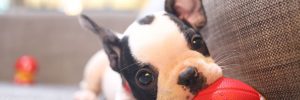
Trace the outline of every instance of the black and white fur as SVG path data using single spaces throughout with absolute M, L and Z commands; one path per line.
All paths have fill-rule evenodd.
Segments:
M 116 36 L 114 32 L 99 26 L 86 16 L 84 15 L 81 16 L 81 23 L 85 27 L 98 35 L 102 41 L 104 50 L 108 57 L 110 66 L 114 71 L 118 72 L 125 81 L 128 82 L 134 97 L 139 100 L 179 100 L 192 99 L 197 92 L 215 81 L 222 76 L 221 68 L 213 62 L 213 60 L 209 57 L 209 53 L 199 31 L 206 21 L 204 12 L 201 0 L 166 0 L 165 8 L 166 12 L 159 12 L 145 17 L 136 21 L 128 27 L 121 38 Z

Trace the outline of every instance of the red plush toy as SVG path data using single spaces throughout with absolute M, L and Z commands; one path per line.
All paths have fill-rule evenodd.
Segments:
M 195 96 L 194 100 L 260 100 L 260 94 L 254 89 L 248 85 L 238 80 L 227 78 L 222 77 L 208 87 L 202 90 Z

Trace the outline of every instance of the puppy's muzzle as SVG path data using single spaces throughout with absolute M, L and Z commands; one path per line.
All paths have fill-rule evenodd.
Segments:
M 196 67 L 187 67 L 184 71 L 179 74 L 178 81 L 177 83 L 180 85 L 183 85 L 184 87 L 189 89 L 191 93 L 195 94 L 206 85 L 206 80 L 204 76 L 199 72 L 198 71 Z

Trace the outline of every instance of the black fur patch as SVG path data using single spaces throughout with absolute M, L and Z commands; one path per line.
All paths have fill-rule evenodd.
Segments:
M 147 16 L 146 16 L 138 21 L 139 24 L 144 25 L 151 24 L 153 21 L 155 17 L 154 15 L 149 15 Z
M 177 13 L 175 9 L 174 10 L 175 1 L 177 0 L 165 0 L 165 11 L 172 14 L 177 15 Z
M 153 67 L 149 64 L 142 64 L 137 61 L 132 55 L 131 51 L 128 45 L 128 38 L 126 35 L 121 41 L 121 46 L 122 46 L 121 50 L 121 54 L 120 61 L 121 66 L 118 67 L 122 70 L 120 70 L 120 74 L 126 79 L 131 89 L 134 96 L 137 100 L 155 100 L 157 96 L 157 87 L 158 71 Z M 141 70 L 142 69 L 146 69 L 151 71 L 153 76 L 155 80 L 151 84 L 146 87 L 141 87 L 136 81 L 136 75 L 139 70 Z
M 110 65 L 113 70 L 118 72 L 119 71 L 118 67 L 119 65 L 119 61 L 118 63 L 119 56 L 117 52 L 121 51 L 120 50 L 120 46 L 121 47 L 119 38 L 118 38 L 114 35 L 107 35 L 104 39 L 103 37 L 103 42 L 104 46 L 103 44 L 104 51 L 108 54 L 109 62 L 110 60 Z M 113 34 L 115 33 L 110 33 Z
M 198 91 L 202 89 L 206 86 L 207 86 L 206 81 L 206 77 L 203 77 L 205 76 L 201 74 L 203 73 L 198 72 L 196 68 L 192 67 L 188 67 L 183 73 L 182 72 L 178 78 L 177 84 L 182 85 L 185 87 L 187 87 L 190 91 L 190 92 L 194 94 L 198 93 Z
M 184 31 L 185 38 L 188 43 L 189 47 L 193 50 L 197 51 L 201 53 L 205 56 L 208 57 L 206 56 L 210 56 L 208 49 L 200 33 L 196 32 L 194 31 L 196 30 L 190 29 Z M 200 41 L 201 42 L 197 44 L 199 45 L 194 45 L 193 42 L 193 38 L 194 38 L 197 37 Z

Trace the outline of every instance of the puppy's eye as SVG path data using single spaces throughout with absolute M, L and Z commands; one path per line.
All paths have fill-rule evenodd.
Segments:
M 200 35 L 194 35 L 191 40 L 192 48 L 195 49 L 199 49 L 202 45 L 203 40 L 202 39 Z
M 154 79 L 154 78 L 153 74 L 149 71 L 145 70 L 140 70 L 137 74 L 136 79 L 139 84 L 143 86 L 146 86 L 152 83 Z

